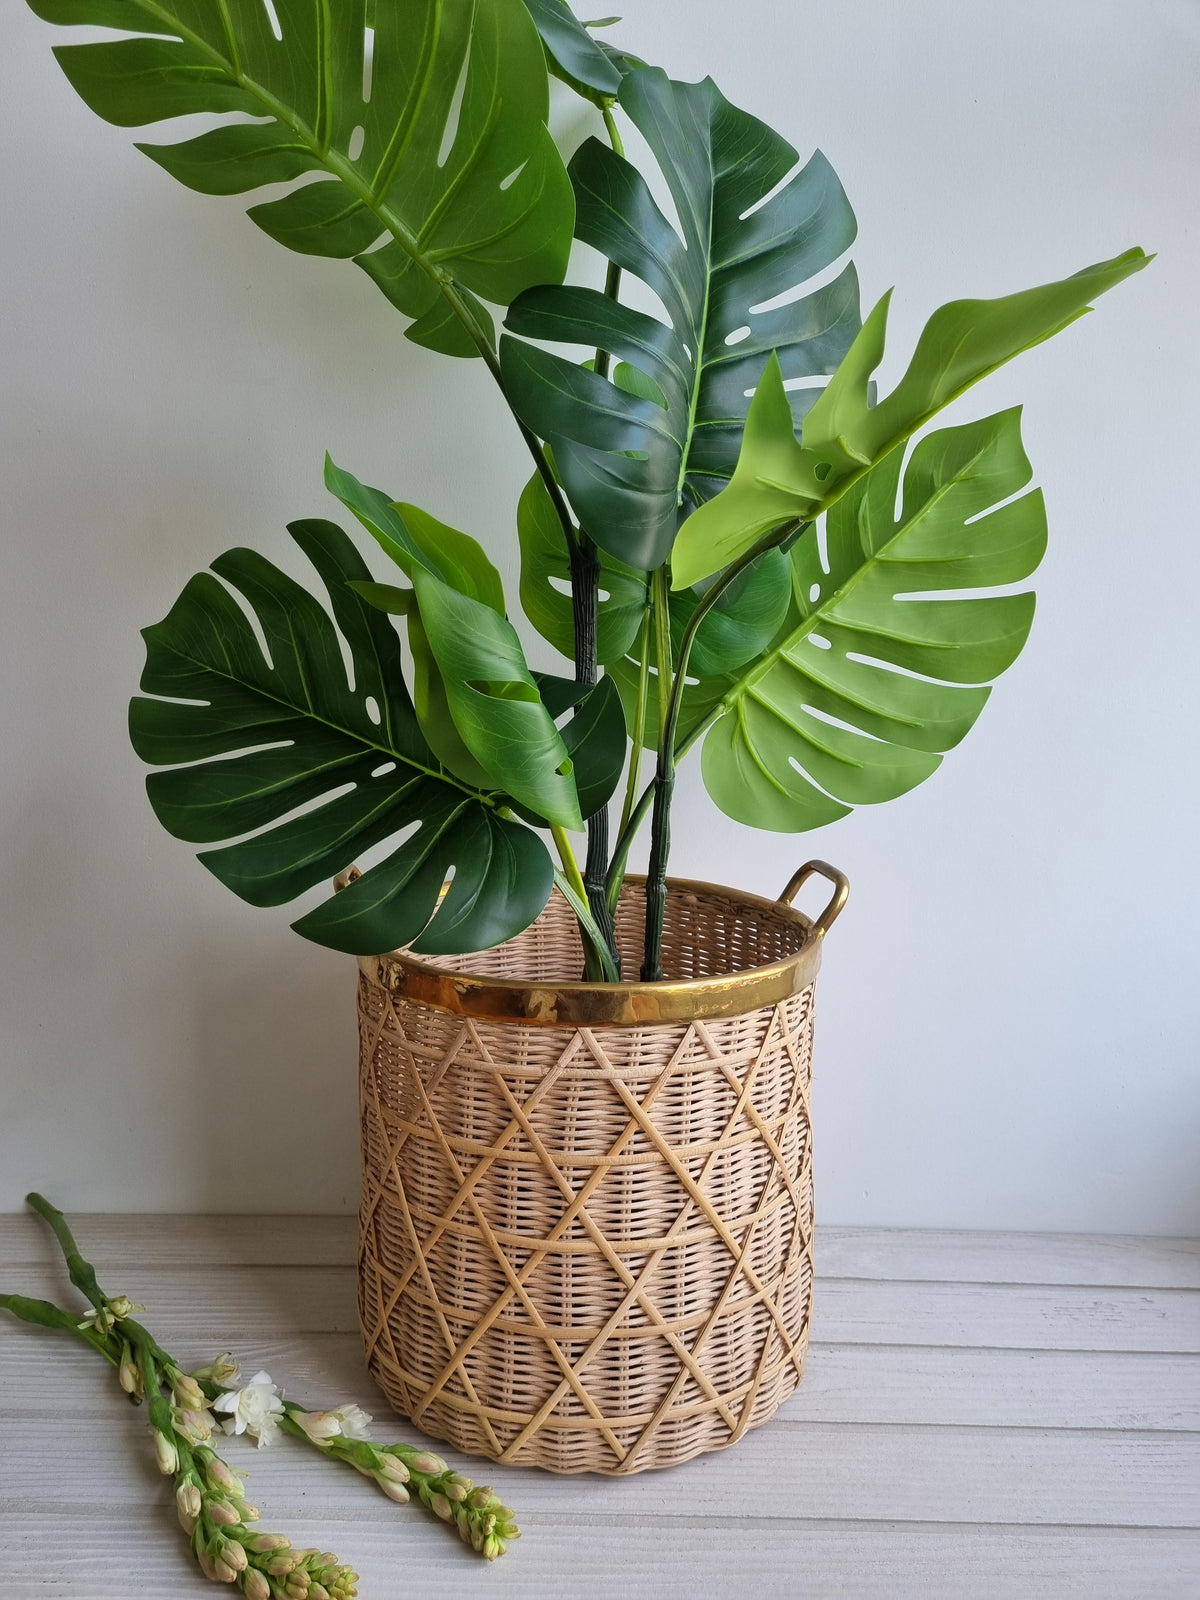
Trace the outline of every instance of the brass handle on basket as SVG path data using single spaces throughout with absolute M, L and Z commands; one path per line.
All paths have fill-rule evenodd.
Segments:
M 850 890 L 849 882 L 845 874 L 827 863 L 819 860 L 812 860 L 800 867 L 790 880 L 778 898 L 781 903 L 791 905 L 795 897 L 808 879 L 814 875 L 823 877 L 834 886 L 834 892 L 825 908 L 812 924 L 814 930 L 823 937 L 828 932 L 846 904 Z

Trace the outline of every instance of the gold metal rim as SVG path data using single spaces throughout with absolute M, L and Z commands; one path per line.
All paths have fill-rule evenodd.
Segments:
M 732 1017 L 774 1005 L 809 987 L 818 973 L 824 936 L 845 902 L 849 884 L 841 873 L 823 863 L 809 863 L 800 873 L 816 871 L 835 884 L 835 893 L 824 913 L 813 920 L 787 903 L 704 882 L 670 879 L 669 890 L 676 894 L 716 895 L 797 924 L 806 934 L 801 948 L 789 957 L 743 971 L 675 982 L 594 983 L 581 981 L 538 984 L 453 971 L 403 952 L 359 959 L 367 978 L 405 999 L 466 1017 L 529 1026 L 632 1027 Z M 645 882 L 630 874 L 629 883 Z

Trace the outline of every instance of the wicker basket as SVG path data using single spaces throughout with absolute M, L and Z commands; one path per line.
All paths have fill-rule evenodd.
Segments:
M 769 1418 L 800 1381 L 806 1352 L 812 1285 L 812 1195 L 809 1096 L 814 988 L 822 938 L 846 899 L 846 879 L 822 863 L 807 864 L 776 903 L 707 885 L 672 882 L 667 900 L 661 984 L 592 985 L 575 981 L 583 963 L 574 917 L 557 895 L 532 929 L 493 951 L 434 963 L 396 954 L 359 963 L 363 1188 L 360 1228 L 360 1311 L 369 1368 L 396 1410 L 464 1452 L 561 1472 L 627 1473 L 670 1465 L 727 1445 Z M 630 879 L 617 914 L 618 942 L 627 956 L 640 949 L 645 886 Z M 786 903 L 812 871 L 835 883 L 834 899 L 814 923 Z

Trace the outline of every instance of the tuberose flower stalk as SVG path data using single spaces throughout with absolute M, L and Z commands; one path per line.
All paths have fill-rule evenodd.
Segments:
M 261 1446 L 282 1430 L 371 1477 L 392 1501 L 403 1504 L 415 1497 L 458 1531 L 463 1541 L 492 1561 L 520 1534 L 513 1514 L 489 1488 L 478 1488 L 434 1453 L 404 1444 L 377 1445 L 363 1436 L 372 1418 L 354 1404 L 316 1412 L 282 1396 L 264 1371 L 237 1390 L 231 1386 L 239 1370 L 231 1355 L 224 1352 L 211 1366 L 187 1373 L 132 1314 L 143 1309 L 125 1296 L 108 1297 L 101 1291 L 94 1269 L 81 1256 L 63 1214 L 38 1194 L 29 1203 L 49 1222 L 64 1252 L 72 1281 L 90 1300 L 93 1309 L 84 1319 L 50 1302 L 0 1293 L 0 1308 L 28 1323 L 71 1333 L 111 1363 L 131 1403 L 146 1402 L 156 1461 L 163 1475 L 173 1477 L 177 1514 L 202 1573 L 213 1581 L 236 1585 L 249 1600 L 354 1600 L 358 1576 L 329 1552 L 293 1548 L 287 1536 L 257 1531 L 258 1509 L 246 1501 L 242 1478 L 211 1447 L 218 1426 L 228 1433 L 246 1433 Z

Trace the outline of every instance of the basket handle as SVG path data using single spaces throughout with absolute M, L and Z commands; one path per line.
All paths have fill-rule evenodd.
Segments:
M 811 876 L 816 875 L 824 878 L 834 886 L 834 892 L 825 908 L 812 924 L 814 931 L 823 937 L 828 932 L 846 904 L 850 889 L 849 882 L 845 874 L 827 863 L 819 860 L 811 860 L 799 868 L 778 897 L 780 903 L 791 905 L 799 891 Z

